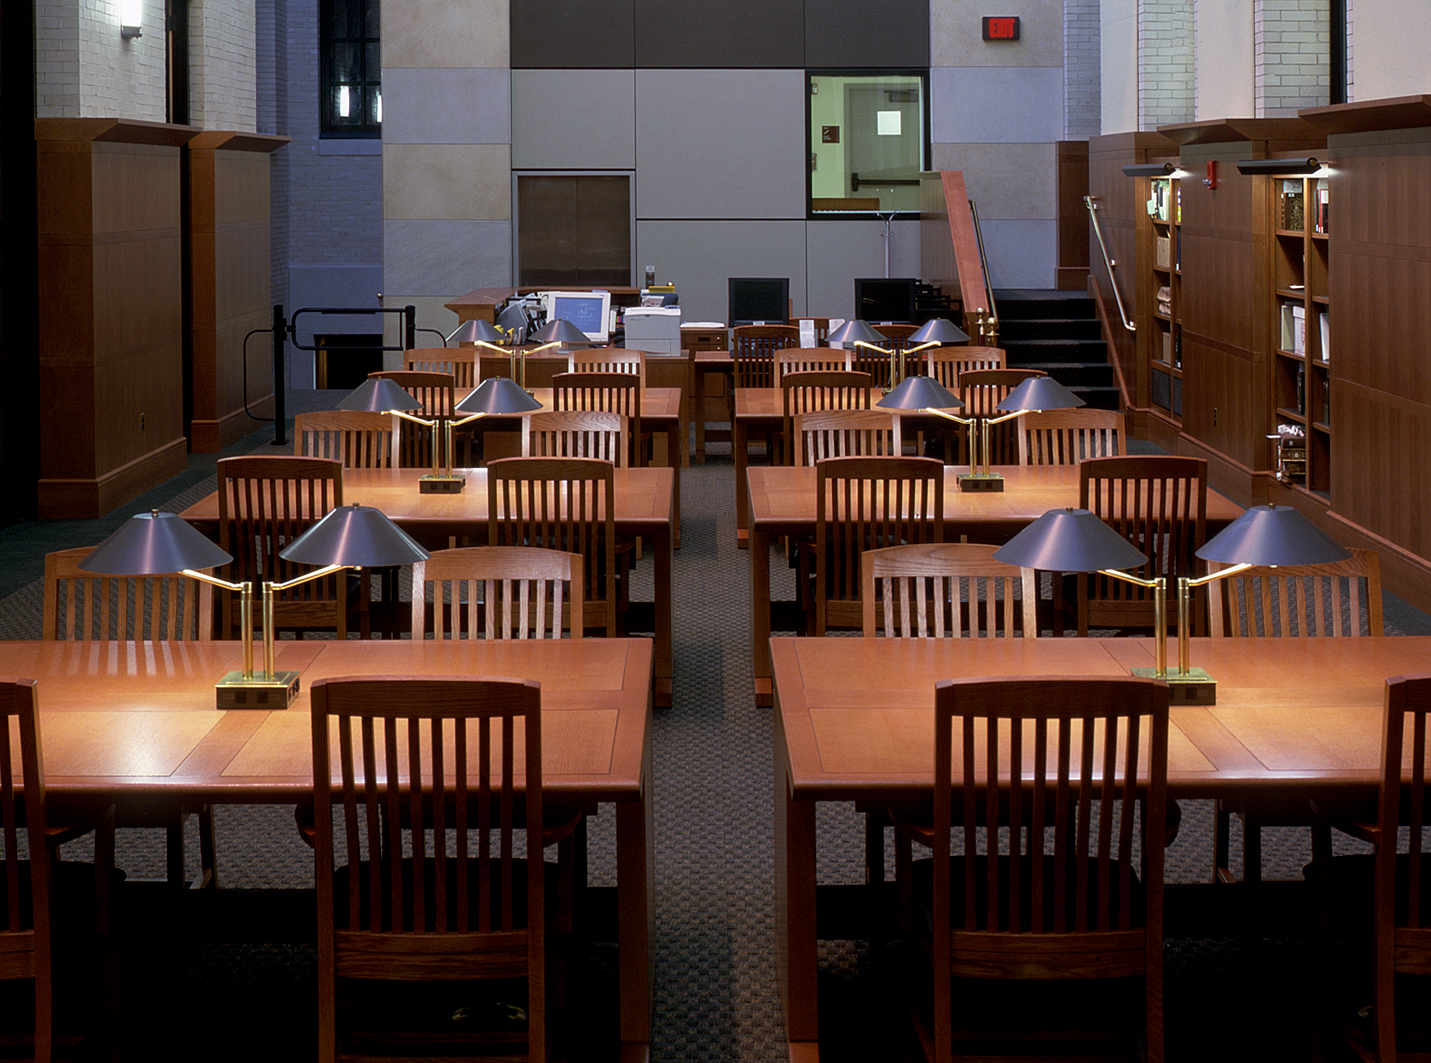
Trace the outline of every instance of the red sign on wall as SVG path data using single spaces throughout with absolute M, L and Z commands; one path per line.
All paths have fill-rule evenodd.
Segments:
M 1020 17 L 986 17 L 982 18 L 983 36 L 984 41 L 1012 41 L 1020 39 Z

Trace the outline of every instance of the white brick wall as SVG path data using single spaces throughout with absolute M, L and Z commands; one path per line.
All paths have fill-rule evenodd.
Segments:
M 190 7 L 190 124 L 212 129 L 230 129 L 248 132 L 256 131 L 256 49 L 254 0 L 192 0 Z
M 1101 38 L 1099 14 L 1099 0 L 1065 0 L 1064 7 L 1064 139 L 1082 139 L 1101 133 Z
M 1345 0 L 1346 12 L 1345 16 L 1346 28 L 1346 96 L 1348 103 L 1356 100 L 1354 88 L 1354 73 L 1355 69 L 1354 56 L 1355 51 L 1354 16 L 1353 12 L 1354 0 Z
M 1192 0 L 1138 0 L 1139 130 L 1151 130 L 1161 125 L 1191 121 L 1194 117 Z
M 38 117 L 112 117 L 163 122 L 165 118 L 163 0 L 145 0 L 141 22 L 143 36 L 127 40 L 121 37 L 115 0 L 36 0 L 36 112 Z
M 1298 109 L 1326 105 L 1329 101 L 1329 26 L 1326 0 L 1254 0 L 1254 88 L 1256 116 L 1261 117 L 1294 117 Z

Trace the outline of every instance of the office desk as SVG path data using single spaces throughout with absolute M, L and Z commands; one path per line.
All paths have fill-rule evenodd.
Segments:
M 695 423 L 695 464 L 704 464 L 707 434 L 705 405 L 706 395 L 706 378 L 710 373 L 726 377 L 726 387 L 730 389 L 733 376 L 734 360 L 729 350 L 702 349 L 693 353 L 693 416 Z
M 778 713 L 774 728 L 777 953 L 792 1059 L 818 1060 L 816 978 L 816 805 L 823 800 L 927 807 L 932 782 L 934 685 L 938 680 L 962 676 L 1117 675 L 1153 663 L 1152 640 L 1119 639 L 955 640 L 837 638 L 817 639 L 774 638 L 770 640 Z M 1195 798 L 1277 792 L 1310 797 L 1353 799 L 1374 796 L 1378 782 L 1385 678 L 1428 669 L 1431 638 L 1387 637 L 1364 639 L 1194 639 L 1191 663 L 1206 668 L 1218 682 L 1218 705 L 1172 707 L 1169 743 L 1169 796 Z
M 751 466 L 747 471 L 751 512 L 752 650 L 757 703 L 770 704 L 770 663 L 768 649 L 771 627 L 770 544 L 773 537 L 785 535 L 814 539 L 816 523 L 816 471 L 811 467 Z M 956 541 L 965 534 L 970 542 L 1002 543 L 1051 508 L 1078 505 L 1079 471 L 1077 466 L 1015 466 L 995 468 L 1007 478 L 1004 492 L 962 492 L 957 485 L 957 475 L 967 470 L 962 466 L 946 466 L 944 500 L 945 540 Z M 1243 510 L 1222 496 L 1208 492 L 1207 532 L 1209 537 L 1237 517 Z
M 507 675 L 536 679 L 542 683 L 544 785 L 557 801 L 574 804 L 612 802 L 616 804 L 620 991 L 622 1058 L 646 1058 L 650 1034 L 650 942 L 652 926 L 652 815 L 650 725 L 651 641 L 646 639 L 584 639 L 580 640 L 424 642 L 284 642 L 278 646 L 277 667 L 301 672 L 300 696 L 287 711 L 214 710 L 214 681 L 241 662 L 240 643 L 0 642 L 0 673 L 38 679 L 41 735 L 47 790 L 56 813 L 100 803 L 142 807 L 153 802 L 290 804 L 312 793 L 310 685 L 319 678 L 348 675 Z
M 344 501 L 377 507 L 430 550 L 445 548 L 451 536 L 462 536 L 484 543 L 487 532 L 488 498 L 486 469 L 456 470 L 467 477 L 464 491 L 454 494 L 421 494 L 417 485 L 424 469 L 346 469 L 343 473 Z M 639 537 L 651 548 L 654 582 L 654 656 L 653 689 L 657 705 L 670 706 L 672 690 L 672 606 L 673 498 L 676 470 L 668 468 L 616 468 L 614 475 L 616 533 L 625 538 Z M 181 515 L 217 540 L 218 498 L 214 492 L 185 510 Z

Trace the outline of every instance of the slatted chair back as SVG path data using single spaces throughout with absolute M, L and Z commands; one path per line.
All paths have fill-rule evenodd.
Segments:
M 1144 983 L 1147 1058 L 1162 1059 L 1163 1029 L 1161 972 L 1169 689 L 1150 679 L 1049 677 L 1024 679 L 955 679 L 939 683 L 935 690 L 934 781 L 930 828 L 932 885 L 918 890 L 929 906 L 928 958 L 933 978 L 933 1058 L 949 1061 L 958 1001 L 951 977 L 1018 979 L 1141 978 Z M 959 848 L 954 849 L 954 827 L 963 829 Z
M 799 347 L 776 351 L 776 360 L 777 380 L 782 381 L 787 374 L 794 373 L 840 371 L 849 371 L 851 367 L 850 351 L 824 347 L 807 348 Z
M 286 582 L 312 567 L 282 559 L 279 552 L 336 506 L 342 506 L 342 466 L 336 460 L 293 456 L 239 456 L 217 461 L 220 544 L 233 558 L 227 578 L 235 582 L 252 581 L 257 595 L 262 581 Z M 338 573 L 274 593 L 275 630 L 333 630 L 340 639 L 347 636 L 347 599 L 345 574 Z M 222 590 L 220 599 L 228 599 L 220 612 L 220 637 L 236 637 L 239 627 L 239 603 L 236 596 Z
M 991 369 L 987 370 L 966 370 L 960 374 L 958 393 L 964 404 L 959 413 L 963 416 L 1001 416 L 996 406 L 1026 379 L 1048 375 L 1040 370 L 1018 369 Z M 989 450 L 988 461 L 990 465 L 1012 465 L 1020 463 L 1019 418 L 988 427 Z M 968 461 L 968 454 L 961 454 L 957 460 L 960 464 Z M 961 433 L 956 437 L 967 442 L 968 433 Z
M 294 455 L 339 460 L 344 468 L 396 468 L 399 464 L 399 447 L 400 433 L 396 417 L 386 413 L 363 411 L 318 411 L 298 413 L 295 418 L 294 433 Z
M 311 690 L 319 976 L 319 1060 L 334 1061 L 347 1051 L 351 1028 L 368 1016 L 344 1014 L 337 986 L 342 979 L 438 982 L 478 978 L 526 978 L 529 1058 L 546 1059 L 546 900 L 541 845 L 534 838 L 530 860 L 515 858 L 527 826 L 543 823 L 540 686 L 531 680 L 431 677 L 323 678 Z M 426 1057 L 419 1041 L 407 1051 Z
M 1000 369 L 1006 368 L 1006 352 L 1001 348 L 961 346 L 930 347 L 916 357 L 924 357 L 924 371 L 948 389 L 957 393 L 960 374 L 971 370 Z
M 57 641 L 117 641 L 132 640 L 177 641 L 207 640 L 212 637 L 212 585 L 176 572 L 144 576 L 113 576 L 84 571 L 78 565 L 94 550 L 91 546 L 48 553 L 45 558 L 42 629 L 42 639 Z
M 55 1048 L 51 915 L 51 872 L 47 837 L 48 823 L 38 717 L 38 685 L 34 679 L 0 679 L 0 828 L 0 887 L 0 981 L 34 981 L 34 1059 L 52 1060 Z
M 1007 565 L 993 558 L 998 546 L 966 543 L 927 543 L 892 546 L 863 553 L 863 633 L 865 637 L 885 636 L 908 638 L 1034 638 L 1039 631 L 1035 615 L 1038 585 L 1033 570 Z
M 480 347 L 453 347 L 411 348 L 404 353 L 405 370 L 409 371 L 445 373 L 453 375 L 455 388 L 463 391 L 473 389 L 477 383 L 477 363 Z
M 614 466 L 610 462 L 589 458 L 553 458 L 525 457 L 493 460 L 488 466 L 489 512 L 488 542 L 492 545 L 541 547 L 581 555 L 584 578 L 585 627 L 599 628 L 608 636 L 616 636 L 618 597 L 614 511 Z
M 613 347 L 600 347 L 572 351 L 572 372 L 631 373 L 639 377 L 641 387 L 648 387 L 646 355 L 644 351 Z
M 823 636 L 830 627 L 858 628 L 862 625 L 861 588 L 861 555 L 867 550 L 906 543 L 938 542 L 944 538 L 943 464 L 936 459 L 898 456 L 833 458 L 817 463 L 817 516 L 815 554 L 814 634 Z
M 1020 463 L 1026 465 L 1075 465 L 1089 457 L 1119 456 L 1123 454 L 1126 436 L 1124 418 L 1120 411 L 1081 408 L 1027 413 L 1016 421 L 1020 450 Z
M 1262 637 L 1381 636 L 1384 632 L 1379 557 L 1374 551 L 1353 548 L 1347 561 L 1305 566 L 1253 567 L 1233 576 L 1209 583 L 1209 634 L 1215 637 Z M 1214 564 L 1208 568 L 1212 573 L 1225 566 Z
M 1194 554 L 1205 543 L 1207 500 L 1207 464 L 1204 459 L 1176 456 L 1126 456 L 1093 458 L 1080 462 L 1080 506 L 1095 513 L 1150 559 L 1133 574 L 1146 579 L 1164 576 L 1173 589 L 1179 576 L 1198 576 L 1201 564 Z M 1152 628 L 1155 604 L 1150 590 L 1104 576 L 1094 575 L 1079 579 L 1079 632 L 1085 635 L 1090 628 Z M 1205 629 L 1203 598 L 1191 610 L 1195 634 Z
M 646 465 L 646 451 L 642 445 L 641 400 L 642 390 L 639 378 L 634 374 L 622 372 L 571 372 L 553 377 L 553 402 L 555 410 L 584 410 L 620 413 L 627 421 L 629 465 Z
M 553 379 L 558 374 L 573 371 L 573 356 L 569 353 L 560 353 L 554 349 L 548 349 L 513 366 L 511 356 L 485 351 L 480 356 L 478 365 L 479 381 L 494 377 L 505 377 L 511 379 L 521 379 L 524 373 L 527 388 L 550 387 Z
M 618 467 L 627 467 L 629 459 L 627 420 L 621 413 L 589 410 L 537 411 L 523 419 L 522 457 L 574 457 L 597 458 L 611 462 Z
M 411 637 L 419 640 L 430 634 L 434 639 L 561 639 L 566 616 L 584 617 L 582 557 L 576 554 L 525 546 L 488 546 L 434 550 L 427 560 L 414 565 L 411 622 Z M 571 638 L 583 638 L 583 623 L 570 625 Z
M 893 386 L 889 355 L 881 354 L 866 347 L 857 346 L 852 349 L 852 369 L 869 373 L 873 379 L 883 386 Z M 879 324 L 871 323 L 871 327 L 883 338 L 877 345 L 885 350 L 894 352 L 896 357 L 909 346 L 908 339 L 919 327 L 911 324 Z
M 887 411 L 871 409 L 831 409 L 795 415 L 792 447 L 796 464 L 812 467 L 826 458 L 864 456 L 900 456 L 902 449 L 901 426 L 900 418 Z
M 427 419 L 445 420 L 452 418 L 455 401 L 455 377 L 449 373 L 395 370 L 370 373 L 369 378 L 382 377 L 390 379 L 422 403 L 422 407 L 412 413 Z M 400 465 L 406 468 L 431 468 L 433 464 L 434 429 L 403 420 L 400 432 Z
M 775 351 L 799 346 L 799 329 L 792 325 L 747 325 L 732 328 L 731 350 L 735 388 L 777 387 Z
M 783 434 L 786 464 L 796 464 L 794 417 L 816 411 L 837 409 L 852 410 L 869 409 L 871 404 L 871 379 L 867 373 L 841 371 L 787 372 L 780 381 L 783 406 Z

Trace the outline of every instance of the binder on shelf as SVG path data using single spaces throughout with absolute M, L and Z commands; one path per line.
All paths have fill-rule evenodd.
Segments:
M 1173 341 L 1171 331 L 1164 331 L 1161 336 L 1162 346 L 1162 356 L 1161 360 L 1165 363 L 1171 365 L 1173 361 L 1172 345 Z
M 1169 236 L 1156 236 L 1155 241 L 1155 265 L 1159 268 L 1171 268 L 1171 242 Z
M 1300 230 L 1304 228 L 1304 196 L 1302 182 L 1298 180 L 1284 180 L 1282 184 L 1281 207 L 1281 228 L 1285 230 Z
M 1329 363 L 1330 357 L 1329 332 L 1329 317 L 1327 311 L 1320 311 L 1318 315 L 1320 359 L 1324 363 Z
M 1314 231 L 1321 234 L 1329 234 L 1329 188 L 1325 180 L 1320 180 L 1316 190 L 1316 210 L 1314 222 Z
M 1306 307 L 1291 303 L 1292 331 L 1292 345 L 1290 349 L 1296 355 L 1306 356 L 1306 324 L 1305 319 Z

